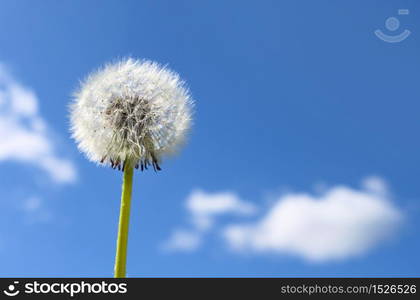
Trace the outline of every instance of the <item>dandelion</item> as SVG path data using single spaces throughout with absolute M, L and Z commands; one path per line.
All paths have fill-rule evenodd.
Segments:
M 156 171 L 160 171 L 162 158 L 175 153 L 183 144 L 191 123 L 192 101 L 189 92 L 184 83 L 176 73 L 154 62 L 131 59 L 127 59 L 116 63 L 108 65 L 89 76 L 81 85 L 80 89 L 76 93 L 70 108 L 71 132 L 78 145 L 79 149 L 93 162 L 123 171 L 123 181 L 116 257 L 114 273 L 115 277 L 125 277 L 126 269 L 126 256 L 133 173 L 134 168 L 142 171 L 152 168 Z

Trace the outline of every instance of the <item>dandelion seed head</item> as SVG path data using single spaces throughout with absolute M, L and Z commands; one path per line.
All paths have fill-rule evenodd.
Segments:
M 92 161 L 120 169 L 127 163 L 142 169 L 146 168 L 150 165 L 159 170 L 159 164 L 163 156 L 175 153 L 183 143 L 190 127 L 193 101 L 188 90 L 178 74 L 154 62 L 131 59 L 127 59 L 116 63 L 107 65 L 87 78 L 76 93 L 70 107 L 71 132 L 78 145 L 79 149 Z

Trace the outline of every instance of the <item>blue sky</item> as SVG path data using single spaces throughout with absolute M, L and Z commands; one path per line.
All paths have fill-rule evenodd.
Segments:
M 419 3 L 412 1 L 119 1 L 1 1 L 0 17 L 0 276 L 112 276 L 122 173 L 89 163 L 77 149 L 69 134 L 68 104 L 81 79 L 106 62 L 129 56 L 155 60 L 177 71 L 186 80 L 196 102 L 194 126 L 187 145 L 179 157 L 164 162 L 160 173 L 147 172 L 135 174 L 127 272 L 129 276 L 415 276 L 419 274 L 420 178 L 420 84 Z M 406 29 L 412 31 L 406 40 L 388 44 L 373 34 L 378 29 L 389 35 L 398 35 Z M 400 27 L 394 31 L 386 29 L 385 20 L 393 16 L 400 20 Z M 409 9 L 409 15 L 398 15 L 398 9 Z

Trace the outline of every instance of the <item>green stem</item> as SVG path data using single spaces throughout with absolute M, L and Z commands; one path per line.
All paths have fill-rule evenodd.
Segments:
M 125 167 L 123 180 L 120 212 L 118 233 L 116 253 L 115 261 L 114 278 L 125 278 L 126 276 L 127 245 L 128 240 L 129 222 L 130 212 L 131 196 L 132 188 L 133 172 L 133 168 L 130 164 L 126 163 Z

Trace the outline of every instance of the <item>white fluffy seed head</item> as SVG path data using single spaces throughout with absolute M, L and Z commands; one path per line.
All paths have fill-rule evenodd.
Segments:
M 183 82 L 176 73 L 154 62 L 131 59 L 127 59 L 116 63 L 107 65 L 102 69 L 90 75 L 81 85 L 70 106 L 71 114 L 70 118 L 72 135 L 76 141 L 80 150 L 85 153 L 90 160 L 119 169 L 128 163 L 141 169 L 146 168 L 150 165 L 159 170 L 159 166 L 162 156 L 175 152 L 184 141 L 191 124 L 191 118 L 193 102 L 188 91 Z

